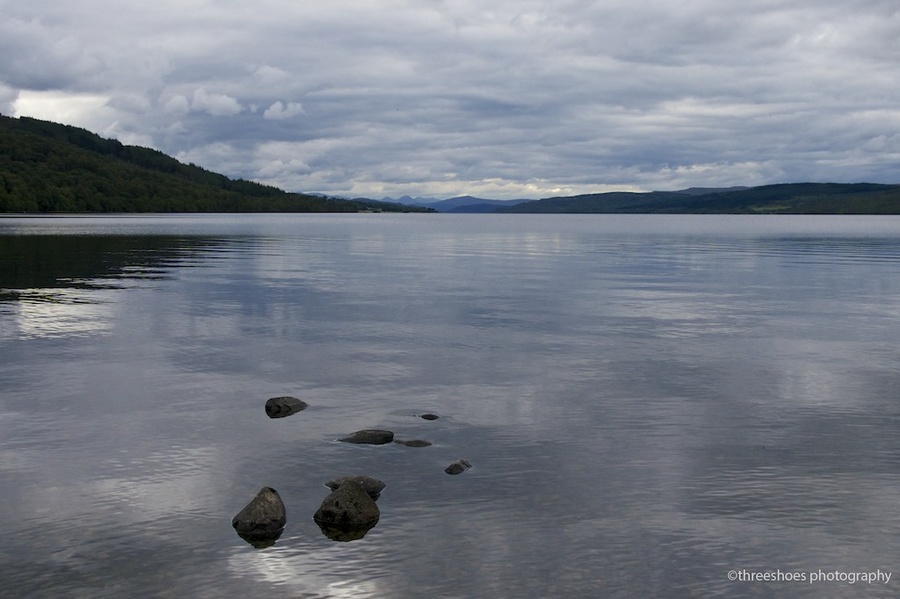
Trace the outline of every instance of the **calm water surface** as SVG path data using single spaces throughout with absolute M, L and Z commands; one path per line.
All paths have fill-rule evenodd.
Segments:
M 900 220 L 895 217 L 368 215 L 206 216 L 0 219 L 0 531 L 0 595 L 14 597 L 270 597 L 343 598 L 492 597 L 896 597 L 900 589 Z M 361 540 L 337 543 L 324 536 L 312 519 L 330 478 L 361 473 L 385 480 L 379 523 Z M 288 527 L 274 546 L 257 550 L 233 533 L 231 518 L 266 484 L 277 489 L 287 505 Z M 335 441 L 361 428 L 387 428 L 403 439 L 428 439 L 432 447 L 356 446 Z M 272 421 L 262 409 L 267 398 L 293 394 L 311 405 L 292 417 Z M 892 573 L 891 582 L 809 582 L 813 574 L 873 572 Z M 806 582 L 728 580 L 731 569 L 739 574 L 798 573 Z M 464 457 L 474 468 L 455 477 L 442 468 Z M 416 417 L 424 411 L 441 415 L 433 422 Z

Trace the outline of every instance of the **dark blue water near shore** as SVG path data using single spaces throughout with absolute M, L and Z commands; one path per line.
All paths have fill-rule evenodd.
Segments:
M 892 217 L 336 215 L 0 218 L 0 531 L 0 595 L 14 597 L 707 597 L 895 597 L 900 588 L 900 221 Z M 384 480 L 380 521 L 363 539 L 343 544 L 326 538 L 311 519 L 332 477 L 360 473 Z M 230 520 L 265 484 L 278 490 L 287 506 L 287 529 L 273 546 L 257 550 L 233 533 Z M 362 428 L 386 428 L 402 439 L 427 438 L 431 447 L 348 445 L 336 440 Z M 299 396 L 311 407 L 287 419 L 269 420 L 262 405 L 277 394 Z M 849 573 L 879 571 L 893 578 L 849 583 Z M 443 467 L 463 457 L 474 467 L 455 477 Z M 810 581 L 817 572 L 845 574 L 836 581 Z M 746 581 L 748 575 L 780 573 L 783 579 Z M 803 582 L 783 581 L 785 573 L 804 573 Z M 441 415 L 432 422 L 416 417 L 425 411 Z

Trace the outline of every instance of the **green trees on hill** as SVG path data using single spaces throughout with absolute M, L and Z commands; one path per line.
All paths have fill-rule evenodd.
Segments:
M 716 189 L 642 193 L 616 192 L 544 199 L 501 209 L 502 212 L 537 213 L 656 213 L 679 214 L 900 214 L 900 185 L 886 185 L 863 183 L 846 184 L 830 183 L 792 183 L 743 188 Z
M 23 117 L 17 119 L 0 115 L 0 213 L 45 212 L 352 212 L 375 207 L 380 210 L 411 210 L 411 208 L 388 204 L 340 200 L 286 192 L 277 188 L 243 180 L 233 180 L 193 165 L 186 165 L 157 150 L 124 145 L 117 141 L 102 138 L 84 129 Z

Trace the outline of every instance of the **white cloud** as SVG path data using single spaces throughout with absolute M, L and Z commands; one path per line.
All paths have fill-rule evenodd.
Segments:
M 185 115 L 189 113 L 191 108 L 189 100 L 184 95 L 177 95 L 170 98 L 164 105 L 164 109 L 165 113 L 175 115 Z
M 6 86 L 0 83 L 0 114 L 8 116 L 13 114 L 15 109 L 15 103 L 19 94 L 18 90 Z
M 265 119 L 278 120 L 290 118 L 299 115 L 306 114 L 301 103 L 290 102 L 286 105 L 280 101 L 276 101 L 262 114 Z
M 105 108 L 109 97 L 95 94 L 80 94 L 61 91 L 34 91 L 24 90 L 19 92 L 18 97 L 13 104 L 13 116 L 29 116 L 41 119 L 72 124 L 90 129 L 96 132 L 105 127 L 105 117 L 108 118 L 110 111 Z
M 243 109 L 240 103 L 233 97 L 223 94 L 208 94 L 204 88 L 200 88 L 195 90 L 191 104 L 191 109 L 197 111 L 205 112 L 213 116 L 233 116 L 240 113 Z
M 283 86 L 292 79 L 289 72 L 280 68 L 267 65 L 263 65 L 253 70 L 253 77 L 258 84 L 267 86 L 274 85 Z

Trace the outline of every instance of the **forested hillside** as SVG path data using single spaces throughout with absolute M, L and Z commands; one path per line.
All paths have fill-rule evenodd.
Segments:
M 619 192 L 542 199 L 502 209 L 501 212 L 542 213 L 687 213 L 752 214 L 770 213 L 789 214 L 900 214 L 900 185 L 816 183 L 794 183 L 745 188 L 713 189 L 691 189 L 682 191 L 637 193 Z
M 13 118 L 0 115 L 0 213 L 46 212 L 352 212 L 369 209 L 407 211 L 420 209 L 376 202 L 338 200 L 286 192 L 277 188 L 243 180 L 233 180 L 193 165 L 186 165 L 161 152 L 146 148 L 124 145 L 117 141 L 103 138 L 84 129 L 25 117 Z

